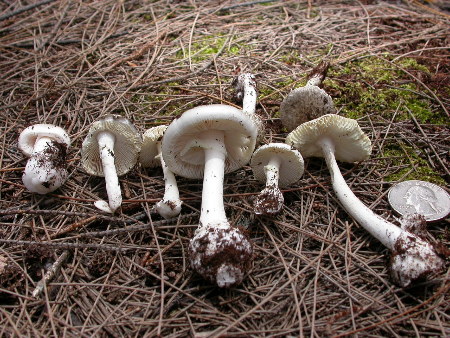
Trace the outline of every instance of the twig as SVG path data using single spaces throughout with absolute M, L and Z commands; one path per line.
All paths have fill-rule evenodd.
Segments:
M 28 5 L 18 9 L 12 12 L 4 14 L 5 15 L 0 16 L 0 22 L 22 13 L 33 9 L 38 7 L 55 1 L 56 0 L 43 0 L 43 1 Z
M 62 265 L 67 258 L 69 253 L 67 250 L 62 253 L 38 283 L 32 294 L 33 297 L 37 297 L 41 294 L 44 289 L 44 288 L 54 277 L 59 271 Z
M 14 240 L 0 239 L 0 243 L 6 244 L 19 245 L 23 245 L 27 246 L 34 245 L 49 247 L 53 247 L 65 249 L 77 249 L 90 248 L 103 250 L 108 251 L 117 251 L 119 252 L 129 250 L 148 250 L 143 247 L 130 248 L 126 248 L 118 246 L 106 245 L 95 244 L 75 243 L 46 242 L 34 241 L 18 240 Z

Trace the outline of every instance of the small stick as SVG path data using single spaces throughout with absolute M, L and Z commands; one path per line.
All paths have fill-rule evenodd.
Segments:
M 60 231 L 51 235 L 50 236 L 51 239 L 53 239 L 61 235 L 75 230 L 85 225 L 90 223 L 98 218 L 97 214 L 93 216 L 89 217 L 80 221 L 73 223 Z
M 3 14 L 5 15 L 0 16 L 0 22 L 10 18 L 11 17 L 18 15 L 22 13 L 33 9 L 38 7 L 55 1 L 56 0 L 45 0 L 40 2 L 39 2 L 25 6 L 14 11 L 9 13 Z
M 37 297 L 41 294 L 44 289 L 44 288 L 54 277 L 59 271 L 62 265 L 65 261 L 67 258 L 69 253 L 67 249 L 58 258 L 53 264 L 43 277 L 38 283 L 32 294 L 33 297 Z

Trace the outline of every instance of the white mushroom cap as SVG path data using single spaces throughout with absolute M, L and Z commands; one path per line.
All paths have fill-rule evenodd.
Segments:
M 157 142 L 161 140 L 164 133 L 167 128 L 167 125 L 159 125 L 161 126 L 156 126 L 149 129 L 144 132 L 143 137 L 143 141 L 141 151 L 139 157 L 139 161 L 143 167 L 156 167 L 161 165 L 160 159 L 154 159 L 159 153 L 158 149 Z
M 337 113 L 332 98 L 322 89 L 313 85 L 308 85 L 306 86 L 292 90 L 282 102 L 280 106 L 280 118 L 284 127 L 289 131 L 293 130 L 302 123 L 315 119 L 323 115 Z
M 299 126 L 286 137 L 286 143 L 291 145 L 299 149 L 304 157 L 323 157 L 323 153 L 322 149 L 318 143 L 323 138 L 328 138 L 332 140 L 335 148 L 335 156 L 337 160 L 345 162 L 356 162 L 365 160 L 370 157 L 372 149 L 371 141 L 361 129 L 356 120 L 347 118 L 333 114 L 328 114 L 311 121 L 303 123 Z
M 20 135 L 18 141 L 18 146 L 21 151 L 28 157 L 32 155 L 34 148 L 35 143 L 38 138 L 43 137 L 47 137 L 59 143 L 63 144 L 67 147 L 71 146 L 70 145 L 71 141 L 69 136 L 63 128 L 54 125 L 48 124 L 35 124 L 24 129 Z
M 276 157 L 280 160 L 279 171 L 279 181 L 278 183 L 280 187 L 285 187 L 298 181 L 304 173 L 304 163 L 303 158 L 299 151 L 294 149 L 290 145 L 283 143 L 271 143 L 262 146 L 257 149 L 252 156 L 250 164 L 252 168 L 255 178 L 261 182 L 266 182 L 266 176 L 264 168 L 270 161 L 272 159 Z
M 204 170 L 204 150 L 198 145 L 202 132 L 212 130 L 219 130 L 224 132 L 224 139 L 227 155 L 225 161 L 225 173 L 231 172 L 238 169 L 244 165 L 249 161 L 255 146 L 257 133 L 257 127 L 253 121 L 245 114 L 240 110 L 228 105 L 215 104 L 196 107 L 185 112 L 182 116 L 171 123 L 165 132 L 162 142 L 162 151 L 165 160 L 171 171 L 178 175 L 188 178 L 202 178 Z
M 81 162 L 87 173 L 96 176 L 104 176 L 101 158 L 97 138 L 98 133 L 106 131 L 113 134 L 115 138 L 114 147 L 114 162 L 116 167 L 117 175 L 120 176 L 126 174 L 136 164 L 142 144 L 141 136 L 132 123 L 125 118 L 118 115 L 109 115 L 97 121 L 92 124 L 88 134 L 82 144 L 81 157 Z

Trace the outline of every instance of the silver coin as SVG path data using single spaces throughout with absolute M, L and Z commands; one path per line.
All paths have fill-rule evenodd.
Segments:
M 450 196 L 444 189 L 432 183 L 418 180 L 409 180 L 397 184 L 391 187 L 388 193 L 388 199 L 392 208 L 401 215 L 416 213 L 423 215 L 427 221 L 434 221 L 439 220 L 447 216 L 450 212 Z

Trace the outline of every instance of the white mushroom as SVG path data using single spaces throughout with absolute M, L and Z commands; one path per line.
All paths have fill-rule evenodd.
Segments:
M 252 246 L 246 235 L 241 229 L 231 225 L 228 221 L 225 212 L 223 200 L 223 190 L 224 174 L 238 169 L 248 162 L 255 147 L 257 128 L 253 120 L 240 110 L 226 105 L 209 105 L 197 107 L 187 111 L 179 118 L 173 121 L 165 131 L 162 142 L 162 153 L 169 169 L 178 175 L 188 178 L 203 178 L 203 184 L 200 223 L 189 246 L 191 266 L 203 277 L 221 287 L 229 287 L 241 282 L 251 263 L 252 253 Z
M 311 72 L 306 86 L 292 90 L 282 102 L 280 106 L 280 118 L 284 127 L 289 131 L 293 130 L 302 123 L 312 120 L 326 114 L 333 114 L 337 112 L 331 97 L 324 90 L 319 87 L 326 75 L 329 65 L 328 63 L 322 62 L 316 67 Z
M 29 159 L 26 165 L 22 179 L 26 188 L 32 192 L 43 194 L 54 191 L 62 185 L 67 178 L 66 161 L 66 151 L 71 142 L 69 136 L 62 128 L 49 124 L 36 124 L 25 129 L 19 136 L 18 145 L 21 150 Z
M 340 171 L 336 161 L 353 162 L 365 160 L 371 155 L 371 143 L 369 139 L 363 132 L 356 121 L 333 114 L 329 114 L 302 124 L 289 134 L 286 139 L 287 143 L 299 149 L 304 157 L 324 157 L 331 175 L 332 185 L 335 192 L 344 209 L 364 228 L 392 252 L 391 270 L 393 278 L 400 286 L 405 287 L 415 280 L 441 270 L 443 266 L 443 261 L 437 254 L 432 246 L 422 238 L 387 221 L 374 213 L 357 198 L 347 185 Z
M 141 136 L 133 125 L 127 119 L 117 115 L 109 115 L 93 123 L 82 145 L 81 156 L 81 162 L 87 173 L 97 176 L 104 176 L 108 198 L 108 203 L 101 200 L 95 202 L 96 207 L 103 211 L 113 213 L 119 208 L 122 202 L 122 197 L 118 177 L 127 173 L 136 164 L 142 143 Z
M 283 206 L 284 202 L 284 197 L 279 187 L 285 187 L 298 181 L 304 173 L 304 162 L 300 153 L 287 144 L 281 143 L 271 143 L 260 147 L 254 152 L 250 163 L 255 177 L 259 181 L 267 183 L 265 187 L 257 197 L 254 204 L 256 214 L 275 214 L 279 212 Z
M 180 215 L 182 202 L 179 197 L 179 192 L 174 174 L 170 171 L 163 158 L 161 152 L 161 139 L 168 125 L 161 125 L 148 129 L 143 136 L 143 142 L 139 160 L 143 167 L 153 167 L 162 166 L 165 185 L 165 191 L 163 199 L 156 204 L 155 208 L 160 215 L 166 219 L 169 219 Z

